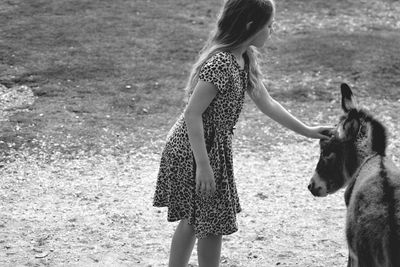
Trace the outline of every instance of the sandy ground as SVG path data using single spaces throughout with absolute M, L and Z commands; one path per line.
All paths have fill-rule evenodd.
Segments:
M 149 132 L 149 139 L 144 139 L 142 147 L 124 154 L 111 149 L 105 149 L 97 154 L 78 153 L 72 157 L 66 157 L 61 154 L 48 155 L 38 152 L 19 151 L 7 158 L 1 170 L 0 199 L 0 266 L 166 266 L 170 242 L 176 223 L 166 223 L 166 210 L 151 207 L 160 154 L 164 140 Z M 343 199 L 343 190 L 326 198 L 316 199 L 307 191 L 307 185 L 318 157 L 318 142 L 301 137 L 289 132 L 266 119 L 251 105 L 247 105 L 235 133 L 235 173 L 243 210 L 238 216 L 239 232 L 223 238 L 222 266 L 345 266 L 347 256 L 344 229 L 345 206 Z M 400 102 L 378 102 L 366 99 L 384 121 L 392 134 L 400 131 L 397 121 Z M 392 138 L 388 149 L 392 157 L 399 166 L 400 141 Z M 322 111 L 312 114 L 314 121 L 325 120 Z M 307 104 L 292 106 L 286 102 L 289 107 L 305 111 Z M 196 250 L 190 262 L 192 266 L 197 266 Z M 136 133 L 125 136 L 125 140 L 134 140 Z M 248 129 L 253 129 L 254 136 L 247 134 Z

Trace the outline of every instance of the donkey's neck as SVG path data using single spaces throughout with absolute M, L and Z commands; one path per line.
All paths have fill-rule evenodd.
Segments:
M 346 205 L 347 207 L 348 205 L 352 194 L 353 188 L 358 179 L 360 179 L 361 174 L 364 168 L 367 167 L 370 162 L 379 155 L 376 152 L 365 157 L 361 163 L 357 166 L 357 168 L 354 173 L 351 174 L 349 178 L 347 187 L 346 188 L 344 196 Z
M 353 175 L 352 178 L 353 180 L 357 180 L 359 178 L 360 174 L 363 170 L 363 169 L 367 167 L 367 166 L 375 157 L 380 156 L 376 153 L 374 153 L 364 158 L 364 159 L 358 167 L 356 171 Z
M 370 159 L 377 155 L 377 152 L 373 150 L 373 145 L 372 130 L 371 125 L 365 124 L 360 127 L 356 140 L 345 145 L 345 152 L 344 154 L 348 156 L 345 160 L 344 165 L 346 173 L 345 174 L 347 182 L 346 181 L 347 187 L 345 193 L 345 201 L 347 206 L 352 193 L 353 187 L 361 170 Z

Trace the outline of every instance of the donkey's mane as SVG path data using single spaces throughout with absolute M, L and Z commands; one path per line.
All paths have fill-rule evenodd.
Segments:
M 363 109 L 359 109 L 358 112 L 358 116 L 361 122 L 361 125 L 363 120 L 366 123 L 370 123 L 372 131 L 371 144 L 372 142 L 372 150 L 378 154 L 378 155 L 385 156 L 385 154 L 387 143 L 387 138 L 386 129 L 384 125 L 379 121 L 372 116 L 369 112 Z

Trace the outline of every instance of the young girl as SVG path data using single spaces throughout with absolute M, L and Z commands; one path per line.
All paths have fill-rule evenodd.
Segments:
M 187 87 L 190 98 L 184 111 L 170 131 L 165 148 L 162 154 L 153 206 L 168 207 L 168 221 L 180 221 L 172 239 L 169 263 L 170 267 L 187 266 L 196 238 L 198 239 L 198 261 L 200 267 L 211 267 L 219 265 L 222 235 L 227 235 L 237 231 L 236 214 L 241 211 L 234 178 L 232 154 L 232 133 L 242 108 L 246 91 L 261 111 L 282 125 L 298 133 L 311 138 L 323 139 L 327 137 L 321 133 L 328 127 L 309 127 L 299 121 L 270 96 L 263 84 L 255 49 L 263 46 L 273 30 L 275 7 L 272 0 L 227 0 L 220 15 L 216 29 L 202 50 L 199 59 L 194 65 Z

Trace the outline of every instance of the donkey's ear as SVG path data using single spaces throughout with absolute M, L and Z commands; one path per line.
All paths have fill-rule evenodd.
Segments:
M 357 105 L 352 92 L 350 88 L 346 83 L 342 83 L 341 85 L 342 103 L 341 101 L 343 111 L 347 113 L 352 109 L 356 109 L 358 107 L 356 107 Z

